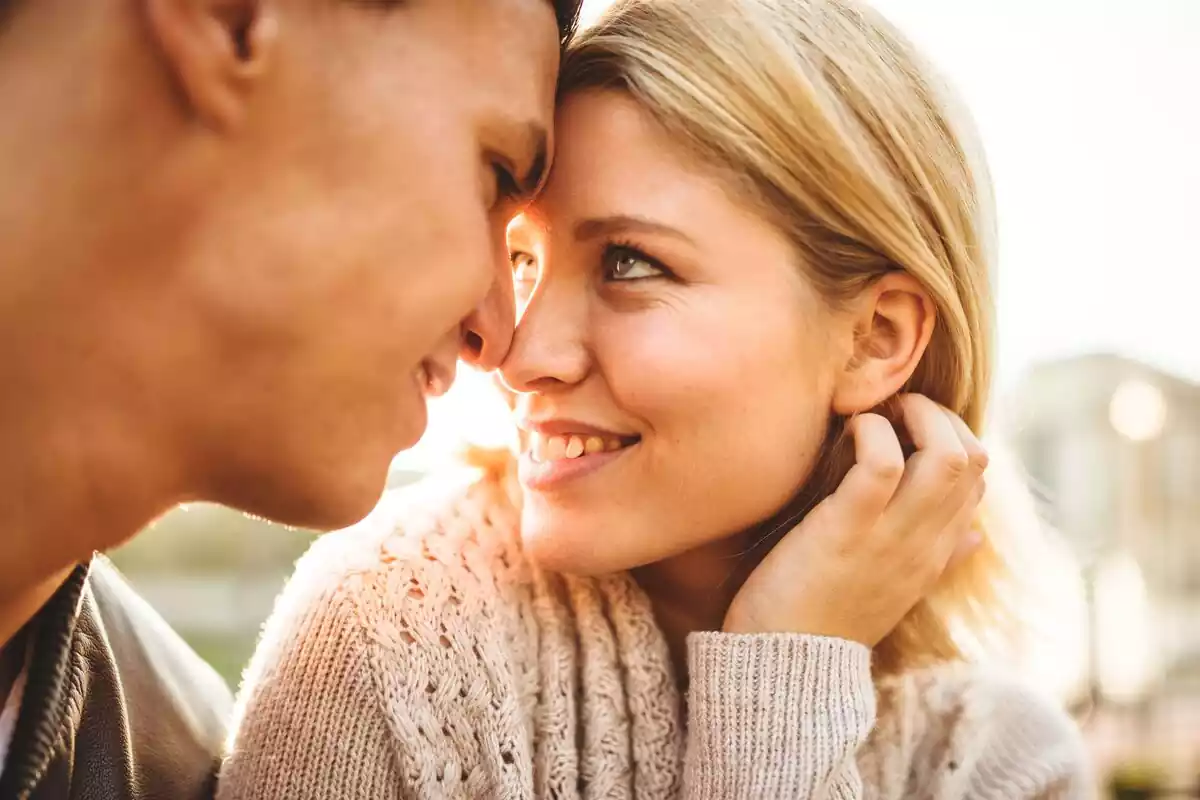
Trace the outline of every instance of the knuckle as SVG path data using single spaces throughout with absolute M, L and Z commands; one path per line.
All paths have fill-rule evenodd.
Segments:
M 939 581 L 945 569 L 949 557 L 948 553 L 943 557 L 939 552 L 938 556 L 930 555 L 920 559 L 914 571 L 917 580 L 920 586 L 927 590 Z
M 879 481 L 891 483 L 899 480 L 904 470 L 904 461 L 887 458 L 876 458 L 863 465 L 868 472 Z
M 937 455 L 937 462 L 942 473 L 952 479 L 958 479 L 966 473 L 971 463 L 967 454 L 960 450 L 947 450 Z
M 926 592 L 936 581 L 941 573 L 941 569 L 934 559 L 927 554 L 923 557 L 915 557 L 910 560 L 905 569 L 905 581 L 908 585 L 907 593 L 922 597 Z
M 987 451 L 982 446 L 974 445 L 968 449 L 967 458 L 971 469 L 980 474 L 986 470 L 990 461 Z

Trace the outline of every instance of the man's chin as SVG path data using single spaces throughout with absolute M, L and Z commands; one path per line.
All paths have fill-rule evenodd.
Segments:
M 428 397 L 414 384 L 414 391 L 402 401 L 400 413 L 393 424 L 393 435 L 390 440 L 397 454 L 416 446 L 425 433 L 429 422 Z
M 428 422 L 425 397 L 417 397 L 418 402 L 411 404 L 388 436 L 379 436 L 370 442 L 364 451 L 338 459 L 326 458 L 323 463 L 294 476 L 301 485 L 279 512 L 290 518 L 284 523 L 319 531 L 337 530 L 358 523 L 377 506 L 385 490 L 396 456 L 416 445 L 424 435 Z
M 371 464 L 360 461 L 338 465 L 328 464 L 314 469 L 294 470 L 273 480 L 258 481 L 258 491 L 240 492 L 233 496 L 216 500 L 252 515 L 282 525 L 321 532 L 344 528 L 355 524 L 367 516 L 377 505 L 384 491 L 389 471 L 390 459 L 376 457 Z
M 415 411 L 407 416 L 402 422 L 400 434 L 396 440 L 396 454 L 406 451 L 417 445 L 425 434 L 428 426 L 428 411 L 423 397 L 418 411 Z
M 318 498 L 319 502 L 293 515 L 297 522 L 284 523 L 318 532 L 326 532 L 350 527 L 360 522 L 373 511 L 383 494 L 386 481 L 381 479 L 377 484 L 372 485 L 373 491 L 367 492 L 346 493 L 336 498 L 326 497 Z

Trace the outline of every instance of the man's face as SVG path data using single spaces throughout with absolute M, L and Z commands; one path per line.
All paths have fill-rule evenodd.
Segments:
M 425 398 L 451 379 L 465 320 L 490 291 L 490 331 L 507 347 L 512 325 L 511 279 L 504 226 L 519 207 L 518 189 L 535 186 L 546 166 L 558 59 L 558 35 L 552 7 L 546 0 L 412 0 L 387 11 L 358 3 L 308 0 L 280 5 L 277 46 L 268 75 L 247 105 L 247 122 L 235 135 L 217 145 L 212 177 L 199 180 L 205 187 L 181 260 L 195 264 L 178 277 L 203 336 L 187 367 L 206 390 L 193 400 L 184 448 L 196 451 L 208 498 L 293 524 L 333 527 L 357 520 L 376 502 L 393 454 L 417 442 L 426 424 Z

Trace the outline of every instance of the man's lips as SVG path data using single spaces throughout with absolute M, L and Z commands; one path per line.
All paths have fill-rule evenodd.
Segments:
M 421 361 L 415 373 L 416 382 L 423 393 L 428 397 L 440 397 L 447 393 L 453 384 L 456 374 L 456 361 L 451 361 L 447 364 L 437 359 L 428 358 Z

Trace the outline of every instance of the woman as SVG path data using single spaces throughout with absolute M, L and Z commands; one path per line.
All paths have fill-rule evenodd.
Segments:
M 966 664 L 964 644 L 1001 631 L 1004 564 L 976 516 L 986 458 L 977 442 L 990 376 L 990 221 L 984 170 L 973 159 L 929 70 L 886 22 L 848 0 L 651 0 L 622 4 L 572 45 L 563 67 L 555 169 L 543 195 L 511 226 L 510 240 L 522 317 L 502 373 L 523 432 L 520 464 L 438 493 L 422 484 L 357 528 L 322 540 L 305 559 L 280 602 L 245 681 L 239 720 L 219 791 L 223 797 L 1049 798 L 1087 796 L 1079 738 L 1063 714 L 1021 688 Z

